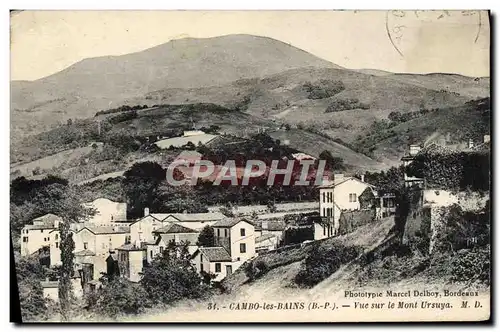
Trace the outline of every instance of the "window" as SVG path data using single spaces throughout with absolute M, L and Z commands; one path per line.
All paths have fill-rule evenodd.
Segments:
M 221 263 L 216 263 L 215 266 L 215 272 L 221 272 Z
M 161 246 L 159 248 L 160 253 L 163 253 L 164 248 L 165 247 Z
M 240 229 L 240 234 L 241 236 L 245 236 L 245 229 L 243 228 Z
M 225 229 L 224 230 L 224 237 L 227 237 L 228 236 L 227 231 L 229 230 Z
M 88 249 L 88 243 L 86 242 L 84 242 L 84 249 Z
M 246 245 L 245 243 L 241 243 L 240 246 L 240 253 L 246 253 Z
M 58 234 L 55 234 L 55 240 L 58 240 Z
M 349 202 L 357 202 L 357 200 L 356 193 L 353 193 L 349 194 Z
M 220 229 L 217 229 L 217 236 L 220 237 Z
M 323 235 L 326 236 L 326 228 L 327 227 L 323 226 Z
M 150 258 L 153 259 L 153 252 L 151 249 L 150 254 Z
M 45 230 L 41 229 L 41 233 L 43 233 L 43 231 Z
M 59 248 L 59 244 L 57 241 L 55 244 L 56 249 L 57 248 Z
M 26 236 L 24 237 L 23 238 L 23 242 L 28 242 L 28 237 Z
M 325 192 L 324 191 L 322 195 L 323 197 L 323 202 L 326 202 L 325 196 Z

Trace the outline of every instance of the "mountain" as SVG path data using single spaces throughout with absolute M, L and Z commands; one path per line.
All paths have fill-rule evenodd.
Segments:
M 216 38 L 175 40 L 140 52 L 118 56 L 108 56 L 83 60 L 54 75 L 34 81 L 11 81 L 11 134 L 12 150 L 19 155 L 18 162 L 33 160 L 27 151 L 40 151 L 34 134 L 45 132 L 66 123 L 68 119 L 93 117 L 97 112 L 125 105 L 177 105 L 210 104 L 222 107 L 230 111 L 238 111 L 236 117 L 254 127 L 266 123 L 288 124 L 295 129 L 318 135 L 309 139 L 322 141 L 340 154 L 353 152 L 349 147 L 377 121 L 386 119 L 391 112 L 407 113 L 425 109 L 438 109 L 462 106 L 465 102 L 489 95 L 489 78 L 473 78 L 450 74 L 397 74 L 375 70 L 348 70 L 290 45 L 270 38 L 245 35 L 230 35 Z M 460 118 L 452 117 L 449 121 L 460 125 Z M 55 149 L 47 149 L 55 153 L 61 150 L 56 141 Z M 350 160 L 364 162 L 354 154 Z M 218 124 L 219 120 L 210 122 L 211 116 L 205 124 Z M 47 156 L 36 152 L 37 159 Z M 246 127 L 238 122 L 240 129 Z M 154 121 L 146 125 L 154 126 Z M 228 130 L 239 129 L 234 126 Z M 305 142 L 308 147 L 315 146 Z
M 143 95 L 148 92 L 166 88 L 187 88 L 207 86 L 215 86 L 246 78 L 266 76 L 294 68 L 309 66 L 341 68 L 329 62 L 290 45 L 270 38 L 247 35 L 230 35 L 218 37 L 201 39 L 188 38 L 176 40 L 136 53 L 118 56 L 108 56 L 85 59 L 55 74 L 32 82 L 24 81 L 15 81 L 11 83 L 12 130 L 27 126 L 23 122 L 34 118 L 42 128 L 44 122 L 64 121 L 69 118 L 78 117 L 86 117 L 109 105 L 118 106 L 127 98 Z M 36 113 L 44 113 L 43 117 Z

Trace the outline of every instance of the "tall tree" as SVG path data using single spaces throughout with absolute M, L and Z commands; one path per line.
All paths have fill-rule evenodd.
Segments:
M 158 194 L 157 189 L 160 184 L 166 177 L 166 171 L 158 164 L 154 162 L 143 162 L 135 164 L 123 174 L 125 178 L 123 182 L 125 192 L 129 203 L 128 207 L 129 209 L 128 214 L 132 217 L 140 217 L 145 207 L 149 207 Z
M 187 243 L 177 244 L 171 241 L 161 256 L 154 259 L 150 265 L 144 268 L 143 272 L 143 276 L 140 282 L 148 294 L 150 298 L 157 302 L 171 305 L 175 301 L 188 298 L 199 298 L 204 296 L 208 290 L 206 286 L 202 284 L 202 280 L 195 268 L 191 263 L 189 252 L 187 248 Z
M 211 247 L 215 246 L 215 239 L 214 230 L 211 226 L 207 225 L 202 229 L 198 238 L 196 245 L 202 247 Z
M 74 271 L 74 266 L 73 262 L 74 258 L 74 243 L 70 229 L 70 223 L 82 222 L 95 213 L 95 210 L 83 207 L 80 197 L 74 187 L 69 187 L 58 184 L 50 186 L 50 190 L 46 191 L 45 196 L 41 199 L 44 204 L 51 207 L 51 211 L 63 220 L 59 225 L 59 229 L 61 241 L 60 245 L 62 266 L 59 271 L 59 285 L 58 290 L 60 310 L 61 316 L 63 320 L 68 320 L 71 310 L 71 300 L 72 296 L 71 281 Z

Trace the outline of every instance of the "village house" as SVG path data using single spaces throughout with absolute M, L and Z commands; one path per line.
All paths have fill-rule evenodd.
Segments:
M 150 214 L 155 218 L 165 223 L 166 222 L 175 223 L 194 230 L 200 230 L 207 225 L 211 226 L 217 222 L 226 218 L 222 213 L 218 212 L 210 212 L 206 213 L 179 213 L 157 214 Z
M 376 196 L 376 197 L 379 201 L 377 205 L 376 212 L 376 218 L 378 219 L 387 217 L 395 214 L 396 210 L 396 197 L 394 193 L 383 193 L 385 194 L 380 194 Z
M 227 250 L 221 247 L 200 247 L 194 254 L 192 259 L 193 263 L 197 270 L 199 274 L 208 273 L 213 273 L 215 276 L 214 281 L 220 281 L 233 273 L 233 264 L 232 259 Z
M 255 227 L 251 222 L 243 218 L 227 218 L 216 223 L 212 226 L 214 230 L 215 244 L 226 249 L 235 263 L 233 267 L 235 271 L 236 269 L 247 260 L 255 256 Z
M 41 282 L 41 285 L 44 299 L 45 297 L 57 303 L 59 300 L 59 292 L 58 294 L 59 281 L 51 281 L 47 279 Z M 76 298 L 81 298 L 83 294 L 83 291 L 80 278 L 78 276 L 74 275 L 71 279 L 73 293 Z
M 127 203 L 114 202 L 108 199 L 104 198 L 99 198 L 91 202 L 83 204 L 85 208 L 90 208 L 95 209 L 95 214 L 88 219 L 85 223 L 92 224 L 98 226 L 106 226 L 111 223 L 119 221 L 127 221 Z
M 154 240 L 152 243 L 146 243 L 147 253 L 147 262 L 150 263 L 157 255 L 162 254 L 172 240 L 175 244 L 188 243 L 188 250 L 190 254 L 194 253 L 198 247 L 196 244 L 198 239 L 199 233 L 198 231 L 173 223 L 169 223 L 168 225 L 154 231 L 153 230 Z
M 421 146 L 419 145 L 410 145 L 408 150 L 407 152 L 401 159 L 403 163 L 404 169 L 405 167 L 404 173 L 404 177 L 405 187 L 411 187 L 415 185 L 416 186 L 422 187 L 423 183 L 423 179 L 417 177 L 409 176 L 406 170 L 406 167 L 410 165 L 421 150 Z
M 337 235 L 339 227 L 339 223 L 341 212 L 345 210 L 360 210 L 369 209 L 374 205 L 375 191 L 373 186 L 365 182 L 363 178 L 359 179 L 355 177 L 347 177 L 342 174 L 334 174 L 334 178 L 332 182 L 324 184 L 319 187 L 320 201 L 319 205 L 320 215 L 325 221 L 320 224 L 315 222 L 315 239 L 321 239 Z
M 171 146 L 175 148 L 180 148 L 190 143 L 197 147 L 200 143 L 201 144 L 205 145 L 218 136 L 216 135 L 207 134 L 202 131 L 197 130 L 193 131 L 184 131 L 183 136 L 165 139 L 155 142 L 155 145 L 162 149 L 167 149 L 171 147 Z
M 136 221 L 130 224 L 130 233 L 131 243 L 135 244 L 139 246 L 143 243 L 150 243 L 155 241 L 153 232 L 169 224 L 169 222 L 164 222 L 150 214 L 149 213 L 149 208 L 145 208 L 145 216 L 136 220 Z
M 236 270 L 246 261 L 252 258 L 256 255 L 255 246 L 255 227 L 251 222 L 245 219 L 233 218 L 227 218 L 212 225 L 214 231 L 215 243 L 215 247 L 209 248 L 199 247 L 191 257 L 198 272 L 214 273 L 216 276 L 215 281 L 221 280 Z
M 34 219 L 32 225 L 25 225 L 21 230 L 21 255 L 24 256 L 29 255 L 39 250 L 43 247 L 50 247 L 50 240 L 51 242 L 50 233 L 51 231 L 58 228 L 59 224 L 62 220 L 60 217 L 53 214 L 48 214 Z
M 132 282 L 139 282 L 141 278 L 141 274 L 144 264 L 145 249 L 139 247 L 134 244 L 125 244 L 115 249 L 118 263 L 118 267 L 120 275 Z
M 282 240 L 284 231 L 286 227 L 286 223 L 284 221 L 282 216 L 281 218 L 277 218 L 269 219 L 258 220 L 254 222 L 255 228 L 255 236 L 258 237 L 268 234 L 271 234 L 277 238 L 278 244 Z
M 75 265 L 82 267 L 86 264 L 93 264 L 93 279 L 97 279 L 100 278 L 102 272 L 106 272 L 107 268 L 106 263 L 106 259 L 110 252 L 126 243 L 130 242 L 129 227 L 122 227 L 86 226 L 86 227 L 76 232 L 74 236 L 75 248 Z
M 257 237 L 255 240 L 256 252 L 256 253 L 260 254 L 268 251 L 277 249 L 279 244 L 279 240 L 278 237 L 273 234 L 269 233 Z

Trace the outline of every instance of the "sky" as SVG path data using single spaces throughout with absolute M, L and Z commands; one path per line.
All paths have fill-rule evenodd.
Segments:
M 11 15 L 11 80 L 34 80 L 53 74 L 85 58 L 109 55 L 120 55 L 140 51 L 173 40 L 187 37 L 203 38 L 242 33 L 270 37 L 290 44 L 343 67 L 354 69 L 368 68 L 398 72 L 421 73 L 437 72 L 454 73 L 476 77 L 489 75 L 489 22 L 487 12 L 436 11 L 215 11 L 25 11 Z

